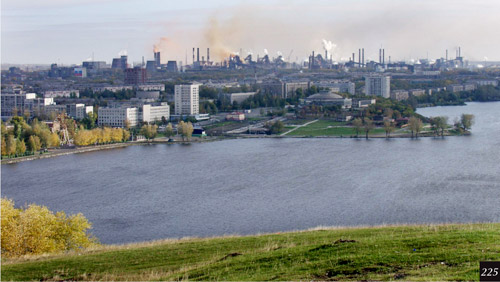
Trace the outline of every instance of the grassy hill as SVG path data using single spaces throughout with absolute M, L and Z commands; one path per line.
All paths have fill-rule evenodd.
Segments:
M 119 246 L 104 246 L 98 249 L 57 255 L 6 260 L 2 259 L 1 281 L 17 280 L 292 280 L 479 280 L 479 261 L 490 260 L 500 260 L 500 223 L 490 224 L 463 224 L 419 226 L 397 226 L 362 228 L 324 229 L 253 236 L 171 240 Z

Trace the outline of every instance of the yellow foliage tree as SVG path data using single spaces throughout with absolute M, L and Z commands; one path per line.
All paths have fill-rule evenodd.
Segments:
M 55 214 L 46 207 L 32 204 L 25 209 L 16 209 L 12 200 L 1 198 L 1 248 L 2 254 L 8 257 L 14 257 L 29 254 L 34 254 L 51 253 L 72 250 L 89 247 L 98 243 L 96 239 L 90 235 L 87 231 L 92 226 L 82 214 L 73 215 L 68 217 L 64 212 L 59 212 Z

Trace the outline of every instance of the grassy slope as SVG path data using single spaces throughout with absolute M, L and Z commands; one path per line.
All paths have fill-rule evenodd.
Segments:
M 500 224 L 466 224 L 462 225 L 418 226 L 335 229 L 252 236 L 205 239 L 192 239 L 113 247 L 105 247 L 100 250 L 86 251 L 80 255 L 71 254 L 17 261 L 3 261 L 1 277 L 2 281 L 17 280 L 73 279 L 78 280 L 176 280 L 180 279 L 201 280 L 357 280 L 388 280 L 393 279 L 416 280 L 478 280 L 478 265 L 480 260 L 500 260 Z M 352 240 L 356 242 L 336 242 L 340 239 Z
M 355 134 L 354 128 L 350 127 L 345 127 L 345 122 L 338 122 L 326 120 L 320 120 L 315 122 L 291 132 L 286 135 L 293 136 L 338 136 L 342 135 L 348 137 Z M 376 135 L 385 134 L 383 128 L 376 128 L 371 131 L 369 135 Z M 360 132 L 360 136 L 364 136 L 364 132 Z

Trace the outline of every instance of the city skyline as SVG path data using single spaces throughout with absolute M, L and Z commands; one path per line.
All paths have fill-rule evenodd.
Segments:
M 292 61 L 302 62 L 313 51 L 324 53 L 322 40 L 330 41 L 334 60 L 347 60 L 351 53 L 365 47 L 367 60 L 378 60 L 378 49 L 382 46 L 394 60 L 444 57 L 447 48 L 452 59 L 455 55 L 455 49 L 461 45 L 464 58 L 474 61 L 500 60 L 495 48 L 500 42 L 495 23 L 495 13 L 500 6 L 497 1 L 421 1 L 417 2 L 385 0 L 369 1 L 272 1 L 254 1 L 251 5 L 241 1 L 232 1 L 230 5 L 218 0 L 204 2 L 191 0 L 173 5 L 155 0 L 148 1 L 148 6 L 136 0 L 120 1 L 66 1 L 54 0 L 44 2 L 7 0 L 2 2 L 2 63 L 27 64 L 48 64 L 52 63 L 77 64 L 92 58 L 110 63 L 121 52 L 126 51 L 132 63 L 153 57 L 153 45 L 157 46 L 162 53 L 162 62 L 169 60 L 186 61 L 191 64 L 191 50 L 194 46 L 203 49 L 210 47 L 215 60 L 220 60 L 228 54 L 240 52 L 264 55 L 265 49 L 272 57 L 281 53 Z

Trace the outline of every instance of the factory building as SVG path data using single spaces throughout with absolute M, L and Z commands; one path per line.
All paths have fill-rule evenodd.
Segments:
M 174 95 L 175 103 L 175 115 L 195 115 L 199 114 L 199 84 L 186 84 L 184 85 L 175 85 L 175 91 Z
M 390 98 L 390 76 L 369 76 L 365 77 L 365 95 L 370 96 L 380 96 L 386 98 Z
M 240 104 L 247 99 L 255 95 L 258 92 L 246 92 L 242 93 L 226 93 L 220 94 L 225 98 L 232 104 L 236 101 L 239 105 Z

